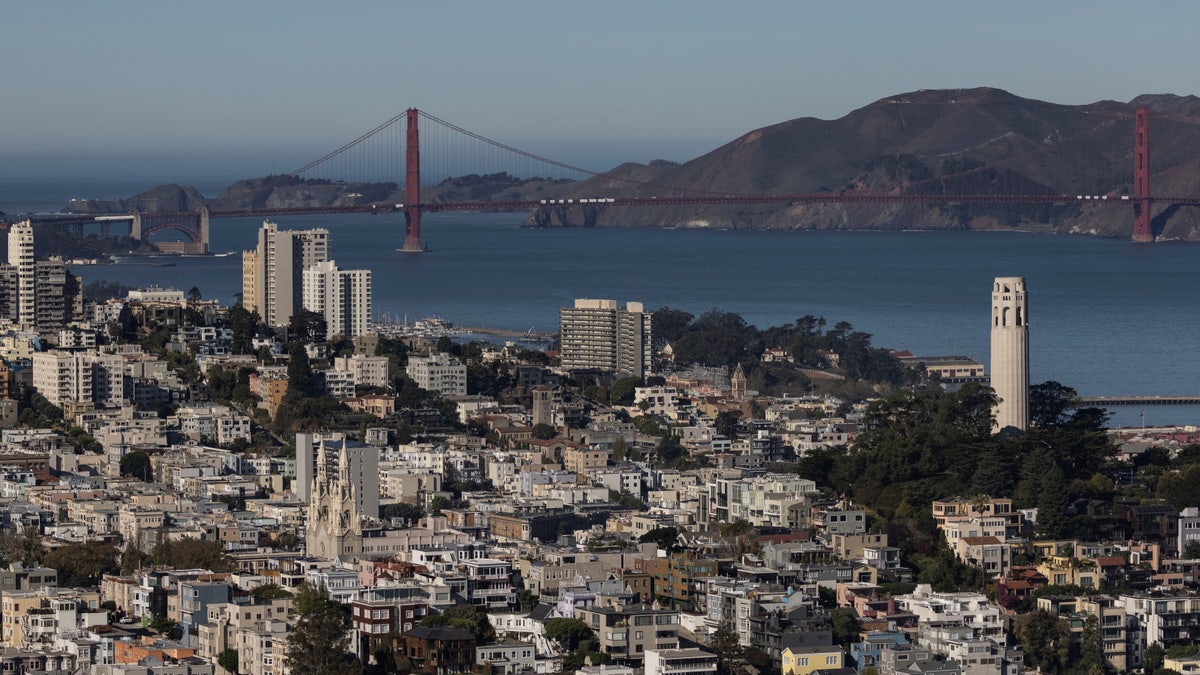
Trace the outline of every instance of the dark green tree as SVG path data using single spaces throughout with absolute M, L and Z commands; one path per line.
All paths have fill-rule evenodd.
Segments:
M 756 358 L 762 351 L 763 340 L 757 329 L 745 323 L 744 319 L 739 315 L 714 309 L 707 312 L 697 319 L 676 339 L 671 343 L 674 351 L 676 364 L 682 366 L 697 364 L 712 366 L 732 366 L 741 361 Z
M 1143 653 L 1143 672 L 1149 673 L 1153 673 L 1163 667 L 1166 655 L 1166 651 L 1160 643 L 1155 642 L 1147 646 Z
M 257 333 L 260 319 L 256 311 L 252 313 L 239 304 L 231 308 L 228 313 L 228 318 L 232 335 L 232 342 L 231 348 L 234 354 L 253 354 L 253 340 Z
M 584 640 L 594 640 L 596 636 L 582 619 L 566 618 L 552 618 L 545 621 L 545 630 L 546 636 L 557 641 L 568 651 L 575 651 Z
M 145 451 L 135 450 L 122 457 L 120 461 L 120 475 L 124 477 L 133 477 L 148 482 L 153 479 L 151 462 L 148 454 Z
M 228 672 L 236 675 L 239 671 L 238 650 L 234 649 L 225 649 L 217 655 L 217 664 Z
M 259 601 L 280 598 L 285 598 L 294 597 L 291 592 L 276 584 L 271 583 L 258 586 L 251 590 L 251 596 Z
M 153 617 L 149 626 L 150 629 L 161 635 L 169 635 L 176 629 L 177 625 L 176 621 L 160 614 Z
M 304 583 L 297 590 L 293 605 L 297 618 L 294 630 L 287 636 L 286 664 L 291 675 L 358 675 L 362 670 L 361 664 L 348 653 L 350 647 L 349 616 L 340 604 L 331 598 L 327 588 Z
M 1015 624 L 1015 634 L 1025 652 L 1027 661 L 1047 673 L 1062 673 L 1069 664 L 1070 648 L 1070 629 L 1065 619 L 1047 611 L 1040 609 L 1017 617 Z
M 738 637 L 727 625 L 723 624 L 712 633 L 709 648 L 717 658 L 717 675 L 732 675 L 743 662 L 743 650 Z
M 1200 463 L 1185 466 L 1177 472 L 1166 473 L 1159 478 L 1156 489 L 1157 495 L 1179 509 L 1195 506 L 1200 506 Z
M 1074 670 L 1089 675 L 1102 675 L 1106 672 L 1107 666 L 1104 654 L 1104 647 L 1098 619 L 1095 615 L 1089 615 L 1085 622 L 1079 645 L 1079 658 Z
M 613 405 L 631 405 L 634 400 L 636 387 L 644 386 L 644 382 L 640 377 L 628 376 L 617 379 L 610 388 L 608 393 L 609 403 Z
M 312 380 L 313 376 L 310 361 L 304 345 L 300 343 L 293 343 L 289 349 L 289 360 L 287 368 L 288 385 L 286 395 L 291 399 L 302 398 L 309 396 L 312 388 Z
M 1055 539 L 1065 536 L 1068 524 L 1067 509 L 1067 485 L 1062 470 L 1057 466 L 1051 466 L 1043 478 L 1042 485 L 1037 502 L 1038 509 L 1037 524 L 1037 535 L 1041 538 Z
M 551 425 L 543 423 L 539 423 L 534 425 L 531 430 L 532 437 L 536 439 L 547 440 L 552 439 L 558 435 L 557 430 Z
M 718 413 L 714 421 L 714 429 L 721 435 L 731 440 L 735 440 L 738 438 L 739 420 L 743 414 L 740 410 L 726 410 Z
M 475 636 L 478 643 L 482 644 L 495 639 L 495 631 L 488 618 L 486 610 L 469 604 L 459 604 L 447 608 L 440 614 L 426 616 L 420 623 L 424 626 L 439 626 L 446 625 L 470 630 Z
M 679 534 L 678 528 L 674 527 L 660 527 L 648 531 L 639 537 L 639 542 L 655 542 L 660 548 L 667 549 L 679 546 L 678 538 Z
M 682 335 L 695 317 L 691 314 L 685 311 L 663 307 L 654 312 L 652 316 L 652 323 L 655 340 L 662 344 L 672 343 Z
M 327 341 L 327 323 L 323 315 L 309 310 L 303 310 L 292 315 L 288 328 L 288 341 L 299 342 L 306 344 L 317 344 Z
M 416 523 L 425 515 L 423 509 L 417 505 L 400 502 L 386 505 L 381 508 L 381 517 L 386 519 L 399 518 L 412 523 Z
M 12 563 L 17 562 L 27 567 L 37 566 L 45 555 L 45 548 L 41 540 L 39 528 L 32 526 L 17 526 L 0 530 L 0 566 L 6 566 Z
M 89 587 L 98 586 L 102 576 L 106 574 L 117 574 L 120 570 L 118 549 L 112 544 L 93 541 L 59 547 L 49 552 L 43 557 L 42 564 L 57 571 L 60 585 L 64 587 Z
M 1063 426 L 1068 421 L 1068 412 L 1076 407 L 1078 400 L 1077 391 L 1056 381 L 1048 381 L 1040 384 L 1031 386 L 1029 390 L 1029 418 L 1031 426 L 1046 429 L 1051 429 Z
M 538 596 L 529 589 L 523 589 L 517 593 L 520 610 L 523 612 L 530 612 L 538 603 Z
M 995 396 L 991 389 L 968 383 L 956 392 L 946 392 L 936 388 L 913 391 L 898 391 L 872 403 L 866 414 L 864 431 L 851 452 L 837 460 L 840 465 L 834 473 L 851 482 L 851 486 L 833 484 L 833 488 L 841 493 L 850 487 L 855 499 L 872 504 L 887 518 L 903 500 L 916 509 L 927 508 L 931 500 L 960 491 L 975 476 L 977 458 L 993 449 L 992 425 Z
M 195 568 L 206 569 L 219 573 L 233 571 L 235 563 L 225 551 L 221 543 L 216 541 L 205 541 L 193 538 L 184 538 L 176 541 L 165 540 L 156 545 L 151 552 L 149 557 L 154 564 L 183 569 Z
M 669 433 L 661 437 L 655 451 L 660 465 L 668 465 L 683 457 L 685 453 L 685 451 L 677 436 Z
M 1190 560 L 1195 560 L 1200 559 L 1200 540 L 1193 539 L 1188 541 L 1183 551 L 1183 558 Z
M 862 631 L 862 624 L 853 610 L 842 608 L 834 608 L 830 614 L 830 619 L 834 643 L 847 648 L 852 643 L 859 641 L 859 635 Z

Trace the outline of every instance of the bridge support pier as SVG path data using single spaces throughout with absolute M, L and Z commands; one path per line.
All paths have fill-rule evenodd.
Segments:
M 1153 242 L 1154 238 L 1151 220 L 1151 205 L 1149 181 L 1150 177 L 1149 160 L 1149 139 L 1148 135 L 1149 107 L 1138 107 L 1135 112 L 1134 176 L 1133 195 L 1134 217 L 1133 242 Z
M 141 212 L 137 210 L 135 210 L 132 215 L 129 237 L 136 240 L 142 240 L 143 234 Z
M 421 253 L 426 252 L 425 246 L 421 239 L 420 232 L 420 228 L 421 212 L 419 207 L 406 207 L 404 214 L 406 226 L 406 234 L 404 244 L 401 250 L 406 253 Z

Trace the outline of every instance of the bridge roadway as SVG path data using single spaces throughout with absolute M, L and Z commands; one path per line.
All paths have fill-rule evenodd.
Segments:
M 1010 203 L 1064 205 L 1072 203 L 1088 203 L 1130 206 L 1134 200 L 1130 196 L 1088 195 L 957 195 L 941 194 L 919 195 L 860 194 L 840 192 L 809 194 L 772 194 L 748 195 L 682 194 L 671 196 L 502 201 L 481 201 L 446 203 L 426 203 L 419 206 L 422 212 L 512 211 L 542 208 L 679 206 L 698 205 L 795 205 L 873 203 L 991 204 Z M 377 203 L 319 207 L 243 209 L 239 210 L 210 210 L 209 218 L 267 217 L 295 215 L 325 215 L 367 213 L 399 213 L 404 211 L 405 204 Z M 35 223 L 77 224 L 133 218 L 112 214 L 40 214 L 30 219 Z M 1200 207 L 1200 197 L 1149 197 L 1153 203 Z M 155 212 L 146 214 L 161 220 L 177 217 L 182 220 L 197 217 L 195 212 Z

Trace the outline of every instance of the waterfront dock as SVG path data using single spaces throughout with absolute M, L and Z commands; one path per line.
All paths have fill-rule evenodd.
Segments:
M 1113 396 L 1111 397 L 1081 397 L 1078 401 L 1078 406 L 1091 407 L 1132 406 L 1155 405 L 1200 405 L 1200 396 Z

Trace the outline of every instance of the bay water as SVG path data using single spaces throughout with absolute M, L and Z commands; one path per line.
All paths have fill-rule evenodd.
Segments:
M 874 345 L 926 355 L 966 355 L 988 364 L 991 282 L 995 276 L 1025 276 L 1030 300 L 1031 381 L 1058 380 L 1085 395 L 1200 395 L 1200 265 L 1200 246 L 1189 243 L 1135 244 L 1125 241 L 1014 232 L 925 232 L 865 232 L 740 231 L 648 228 L 528 229 L 520 227 L 524 213 L 437 213 L 423 217 L 428 254 L 402 254 L 403 218 L 397 215 L 300 216 L 277 219 L 283 229 L 329 228 L 331 257 L 343 268 L 373 270 L 374 316 L 399 321 L 438 315 L 455 324 L 547 333 L 557 331 L 558 309 L 581 297 L 643 302 L 649 310 L 667 305 L 699 315 L 712 307 L 737 313 L 760 328 L 791 322 L 806 314 L 824 316 L 831 324 L 843 320 L 872 335 Z M 232 303 L 241 286 L 241 257 L 172 258 L 173 266 L 93 265 L 72 268 L 84 281 L 107 280 L 133 286 L 198 287 L 204 296 Z M 1114 425 L 1200 424 L 1200 406 L 1149 406 L 1143 409 L 1115 408 Z M 212 251 L 219 253 L 253 248 L 261 219 L 212 220 Z M 53 188 L 31 196 L 0 184 L 0 211 L 54 210 L 66 203 Z

